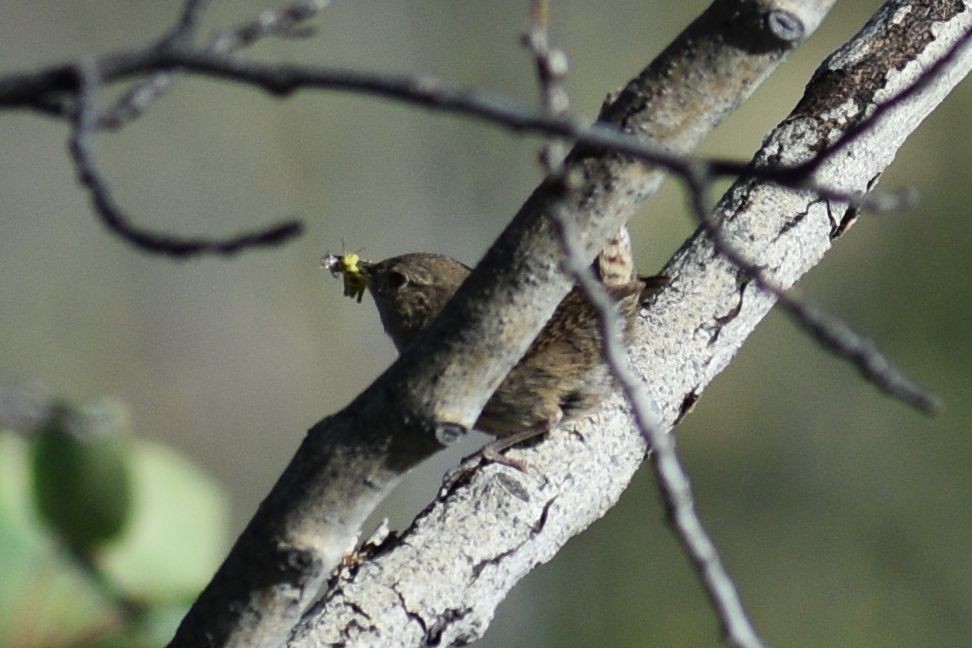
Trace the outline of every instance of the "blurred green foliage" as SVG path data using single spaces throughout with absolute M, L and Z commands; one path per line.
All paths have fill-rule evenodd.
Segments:
M 187 79 L 122 134 L 99 137 L 99 153 L 120 202 L 145 227 L 190 234 L 234 232 L 296 212 L 309 223 L 309 235 L 284 249 L 178 264 L 133 252 L 97 225 L 65 155 L 65 127 L 33 115 L 0 113 L 0 268 L 0 385 L 35 380 L 80 399 L 115 393 L 131 405 L 141 447 L 173 446 L 227 486 L 234 505 L 232 533 L 242 528 L 313 422 L 347 404 L 395 357 L 372 308 L 343 300 L 340 285 L 317 267 L 323 253 L 348 247 L 372 258 L 425 249 L 475 263 L 538 181 L 537 143 L 487 126 L 359 96 L 313 92 L 282 101 L 229 84 Z M 972 400 L 972 367 L 969 209 L 972 161 L 972 92 L 967 80 L 913 136 L 879 186 L 918 188 L 922 204 L 910 213 L 863 217 L 800 286 L 817 301 L 874 338 L 891 357 L 945 398 L 946 411 L 927 420 L 876 392 L 776 313 L 770 317 L 678 429 L 679 447 L 693 478 L 700 510 L 768 643 L 789 646 L 959 646 L 972 637 Z M 717 625 L 692 571 L 665 526 L 650 475 L 645 470 L 610 514 L 527 579 L 500 608 L 482 646 L 720 645 Z M 526 24 L 527 3 L 363 0 L 333 3 L 322 15 L 317 39 L 263 43 L 247 55 L 384 71 L 418 72 L 535 101 L 534 71 L 516 40 Z M 663 48 L 706 2 L 553 2 L 551 34 L 572 62 L 567 82 L 574 114 L 593 116 L 602 100 Z M 169 25 L 179 2 L 6 0 L 0 25 L 0 73 L 149 41 Z M 790 111 L 818 62 L 860 28 L 879 1 L 840 2 L 814 37 L 703 145 L 703 152 L 748 160 L 766 132 Z M 11 475 L 24 470 L 23 442 L 5 435 L 1 441 L 0 570 L 17 584 L 15 597 L 0 591 L 0 619 L 48 618 L 42 593 L 77 592 L 79 577 L 68 569 L 45 567 L 62 585 L 36 585 L 38 538 L 9 523 Z M 672 182 L 631 223 L 642 272 L 655 272 L 694 228 L 678 186 Z M 442 471 L 470 448 L 451 450 L 414 473 L 378 513 L 400 528 L 434 494 Z M 205 24 L 220 28 L 257 14 L 267 2 L 216 3 Z M 71 593 L 79 619 L 98 607 Z M 174 522 L 160 513 L 150 537 Z M 178 491 L 179 506 L 192 504 L 188 487 Z M 184 527 L 169 543 L 193 535 Z
M 0 645 L 27 648 L 34 646 L 156 646 L 166 644 L 185 611 L 222 559 L 228 534 L 228 502 L 219 485 L 172 450 L 110 429 L 119 424 L 127 428 L 127 413 L 118 401 L 72 406 L 60 400 L 25 438 L 10 430 L 0 430 L 0 574 Z
M 118 403 L 98 403 L 83 409 L 61 401 L 51 407 L 46 419 L 34 433 L 32 453 L 32 470 L 33 492 L 38 513 L 51 532 L 78 556 L 86 556 L 119 534 L 129 517 L 131 506 L 131 481 L 126 444 L 128 435 L 126 414 Z

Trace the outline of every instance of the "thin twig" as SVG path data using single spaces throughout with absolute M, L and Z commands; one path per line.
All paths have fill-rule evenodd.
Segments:
M 688 166 L 707 165 L 706 174 L 712 177 L 743 175 L 788 187 L 811 190 L 825 199 L 847 201 L 869 210 L 875 206 L 853 193 L 837 191 L 812 183 L 809 173 L 875 125 L 888 111 L 932 83 L 972 38 L 971 29 L 939 60 L 934 63 L 911 85 L 889 98 L 830 146 L 811 159 L 793 166 L 755 167 L 741 161 L 670 154 L 639 142 L 628 134 L 601 124 L 588 125 L 565 117 L 551 117 L 517 105 L 516 101 L 486 93 L 451 88 L 435 78 L 411 75 L 387 75 L 321 67 L 284 64 L 266 64 L 220 55 L 212 49 L 154 45 L 141 50 L 105 55 L 98 60 L 103 83 L 111 83 L 127 77 L 171 71 L 178 69 L 258 87 L 281 96 L 306 88 L 371 94 L 426 107 L 458 113 L 519 131 L 557 137 L 630 156 L 684 175 Z M 71 62 L 32 73 L 12 74 L 0 79 L 0 108 L 28 107 L 53 116 L 70 116 L 61 92 L 78 92 L 73 71 L 77 65 Z M 268 14 L 281 20 L 278 26 L 257 33 L 265 35 L 286 33 L 288 22 L 295 25 L 327 4 L 326 0 L 305 0 Z M 248 44 L 244 35 L 259 19 L 235 29 L 241 45 Z M 194 24 L 193 11 L 186 9 L 179 25 Z M 204 3 L 189 2 L 197 12 Z M 880 205 L 885 209 L 895 207 L 897 203 Z
M 93 140 L 96 124 L 96 97 L 99 87 L 98 63 L 90 59 L 80 63 L 77 69 L 79 91 L 76 113 L 69 140 L 69 149 L 81 183 L 89 191 L 95 211 L 109 230 L 136 247 L 145 251 L 177 258 L 185 258 L 202 254 L 231 255 L 249 248 L 278 246 L 301 234 L 303 229 L 302 222 L 295 220 L 285 221 L 262 229 L 223 239 L 183 238 L 149 232 L 136 227 L 115 200 L 105 179 L 98 168 L 93 152 Z
M 622 324 L 616 305 L 604 285 L 595 275 L 590 265 L 583 261 L 576 226 L 564 210 L 554 208 L 553 218 L 566 259 L 565 266 L 597 312 L 604 359 L 632 406 L 636 425 L 650 449 L 651 463 L 661 496 L 666 505 L 670 527 L 691 559 L 720 621 L 725 636 L 731 645 L 743 648 L 759 648 L 763 645 L 745 612 L 733 581 L 722 563 L 717 550 L 697 515 L 689 479 L 677 455 L 673 436 L 666 432 L 659 408 L 634 370 L 622 334 Z M 568 110 L 568 98 L 562 83 L 566 70 L 566 58 L 560 50 L 551 47 L 547 30 L 548 0 L 533 0 L 531 27 L 523 41 L 535 58 L 543 110 L 554 117 Z M 560 141 L 551 141 L 545 145 L 541 160 L 548 174 L 559 179 L 568 193 L 571 189 L 570 179 L 564 177 Z
M 668 514 L 668 519 L 683 547 L 693 562 L 722 625 L 727 641 L 734 646 L 755 648 L 763 645 L 746 614 L 734 583 L 696 512 L 690 482 L 677 456 L 674 437 L 665 431 L 658 406 L 633 368 L 621 334 L 621 323 L 616 306 L 602 284 L 594 275 L 590 267 L 582 261 L 582 251 L 576 244 L 576 224 L 558 214 L 555 218 L 561 240 L 567 255 L 565 265 L 596 309 L 602 336 L 604 356 L 631 406 L 637 427 L 650 448 L 650 459 Z
M 249 46 L 266 37 L 301 38 L 313 35 L 313 29 L 301 25 L 329 5 L 331 0 L 298 0 L 275 10 L 262 12 L 257 18 L 216 34 L 200 50 L 226 55 Z M 119 129 L 129 122 L 141 116 L 150 105 L 167 93 L 179 76 L 176 72 L 167 71 L 157 73 L 134 83 L 132 87 L 98 118 L 98 129 Z
M 791 188 L 811 191 L 824 199 L 846 202 L 863 209 L 895 210 L 911 203 L 887 197 L 875 203 L 856 192 L 843 191 L 820 185 L 804 174 L 794 174 L 788 166 L 754 166 L 747 162 L 671 153 L 643 142 L 615 126 L 601 122 L 590 124 L 576 118 L 548 116 L 519 104 L 515 100 L 483 91 L 452 87 L 433 77 L 362 72 L 319 66 L 262 63 L 202 50 L 170 47 L 163 50 L 139 51 L 102 57 L 99 62 L 103 83 L 111 83 L 131 77 L 164 71 L 180 70 L 260 88 L 272 94 L 283 96 L 307 89 L 352 92 L 383 97 L 429 109 L 459 114 L 520 132 L 560 138 L 600 150 L 610 151 L 662 167 L 682 177 L 701 165 L 710 177 L 744 176 Z M 10 75 L 0 79 L 0 108 L 27 107 L 48 115 L 63 116 L 65 103 L 60 97 L 61 92 L 77 92 L 73 71 L 76 65 L 52 67 L 33 74 Z M 862 129 L 871 127 L 873 114 L 862 121 Z
M 161 41 L 162 46 L 173 43 L 182 42 L 190 42 L 194 38 L 196 34 L 203 15 L 210 5 L 211 0 L 186 0 L 179 17 L 171 30 Z
M 562 117 L 567 114 L 569 107 L 569 100 L 563 81 L 568 70 L 567 58 L 564 52 L 558 48 L 551 47 L 548 35 L 549 7 L 547 0 L 532 0 L 530 29 L 522 36 L 522 44 L 533 54 L 540 92 L 540 101 L 542 112 L 549 117 Z M 566 148 L 563 139 L 549 138 L 543 146 L 539 161 L 549 175 L 559 175 L 563 170 L 563 160 Z
M 794 177 L 787 167 L 753 166 L 750 162 L 705 158 L 671 152 L 642 141 L 614 125 L 602 122 L 591 123 L 568 116 L 550 116 L 520 104 L 515 100 L 480 90 L 451 87 L 435 77 L 364 72 L 315 66 L 265 64 L 260 62 L 206 52 L 172 49 L 153 54 L 131 69 L 109 70 L 109 78 L 126 77 L 159 68 L 176 68 L 211 77 L 253 85 L 275 95 L 284 96 L 306 89 L 348 91 L 388 98 L 430 109 L 476 118 L 518 132 L 561 138 L 599 150 L 610 151 L 662 167 L 682 177 L 698 166 L 704 166 L 711 177 L 746 176 L 790 188 L 811 191 L 825 199 L 846 202 L 865 209 L 871 208 L 858 192 L 850 192 L 819 185 L 806 176 Z M 0 107 L 4 102 L 3 84 L 0 80 Z M 887 209 L 889 200 L 880 203 Z

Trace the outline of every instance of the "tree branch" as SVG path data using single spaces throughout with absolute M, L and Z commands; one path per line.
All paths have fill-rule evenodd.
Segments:
M 269 247 L 279 245 L 301 234 L 303 230 L 302 222 L 292 220 L 265 227 L 259 230 L 221 239 L 187 238 L 149 232 L 135 226 L 115 200 L 106 180 L 96 164 L 93 151 L 93 140 L 97 123 L 96 95 L 100 84 L 96 64 L 91 60 L 81 62 L 78 69 L 79 87 L 77 108 L 69 142 L 69 149 L 81 183 L 89 191 L 94 209 L 105 226 L 121 238 L 139 249 L 176 258 L 183 258 L 201 254 L 231 255 L 252 247 Z
M 687 132 L 677 133 L 680 121 L 675 113 L 659 117 L 658 128 L 665 122 L 667 131 L 650 138 L 633 138 L 626 128 L 623 114 L 603 114 L 596 124 L 565 116 L 551 116 L 522 105 L 512 99 L 481 90 L 456 88 L 430 76 L 385 74 L 309 65 L 269 64 L 228 55 L 215 48 L 195 48 L 171 45 L 119 52 L 95 58 L 95 66 L 102 85 L 179 70 L 239 84 L 250 85 L 280 96 L 308 90 L 351 92 L 391 99 L 426 108 L 478 119 L 518 132 L 558 137 L 599 150 L 613 151 L 682 174 L 703 165 L 711 176 L 735 176 L 748 171 L 761 178 L 774 179 L 787 186 L 804 186 L 806 173 L 792 174 L 786 169 L 747 169 L 746 163 L 730 160 L 710 160 L 686 154 L 691 147 L 676 150 L 662 144 L 669 139 L 702 137 L 708 131 L 688 132 L 699 125 L 694 120 L 684 124 Z M 62 100 L 62 94 L 76 95 L 79 91 L 76 61 L 29 73 L 19 73 L 0 78 L 0 109 L 31 109 L 56 118 L 74 115 Z M 735 105 L 709 97 L 706 117 L 721 120 Z M 637 102 L 639 97 L 632 95 L 606 103 L 605 110 Z M 831 199 L 855 199 L 823 187 L 812 188 Z M 739 43 L 725 43 L 702 56 L 718 56 L 721 51 L 733 51 Z M 754 35 L 752 56 L 772 54 L 759 49 L 767 44 Z M 726 90 L 730 95 L 740 90 L 709 80 L 711 90 Z M 708 13 L 713 21 L 726 9 L 718 1 Z M 813 9 L 811 18 L 818 19 L 827 11 L 826 7 Z M 779 41 L 780 52 L 798 41 Z M 725 74 L 732 72 L 726 65 L 712 66 Z M 737 74 L 765 72 L 745 67 Z M 756 20 L 748 14 L 736 18 L 741 22 Z M 772 9 L 764 9 L 759 15 L 772 16 Z M 766 16 L 767 27 L 779 23 Z M 761 77 L 751 83 L 758 87 Z M 788 18 L 795 25 L 796 16 Z M 701 97 L 685 97 L 694 101 Z
M 571 433 L 561 431 L 537 446 L 513 452 L 535 470 L 526 476 L 496 465 L 486 467 L 430 505 L 403 535 L 380 544 L 356 567 L 343 572 L 324 599 L 309 611 L 289 645 L 418 645 L 425 642 L 449 645 L 471 641 L 483 634 L 497 606 L 512 586 L 537 564 L 549 560 L 568 539 L 585 528 L 614 503 L 643 459 L 645 448 L 618 399 Z M 774 298 L 757 288 L 738 267 L 718 255 L 708 234 L 702 229 L 676 253 L 663 272 L 672 280 L 645 313 L 634 356 L 661 408 L 664 425 L 671 426 L 729 361 L 771 306 Z M 829 59 L 811 83 L 798 107 L 767 140 L 756 159 L 757 164 L 800 162 L 811 158 L 886 99 L 905 88 L 953 46 L 972 27 L 972 13 L 957 3 L 889 2 L 859 35 Z M 794 192 L 744 178 L 735 184 L 716 208 L 728 241 L 780 285 L 788 286 L 821 259 L 850 216 L 846 204 L 834 204 L 806 192 Z M 903 141 L 972 67 L 972 53 L 966 48 L 928 85 L 892 109 L 841 155 L 820 166 L 816 179 L 850 191 L 866 191 L 890 162 Z M 859 79 L 869 71 L 871 83 L 863 87 Z
M 310 36 L 314 29 L 303 26 L 305 22 L 314 17 L 329 4 L 329 0 L 296 0 L 276 10 L 262 12 L 258 18 L 218 33 L 202 47 L 202 51 L 224 54 L 228 54 L 253 44 L 259 40 L 269 36 L 289 38 Z M 100 116 L 97 123 L 98 129 L 119 129 L 129 122 L 141 116 L 150 105 L 165 94 L 172 86 L 178 77 L 173 72 L 165 71 L 156 73 L 147 78 L 138 81 L 119 99 Z M 163 48 L 171 44 L 172 39 L 163 40 Z M 183 13 L 184 17 L 189 11 L 189 7 Z
M 525 350 L 571 285 L 559 266 L 564 257 L 548 214 L 559 198 L 547 183 L 540 186 L 437 320 L 386 373 L 342 412 L 319 423 L 308 435 L 294 459 L 237 542 L 223 566 L 182 623 L 173 645 L 279 643 L 322 585 L 328 571 L 353 544 L 363 516 L 405 471 L 440 448 L 435 431 L 471 427 L 488 396 Z M 689 150 L 768 76 L 788 50 L 817 27 L 829 2 L 803 7 L 787 17 L 800 28 L 794 39 L 780 40 L 773 16 L 784 10 L 770 2 L 741 6 L 733 0 L 719 0 L 686 29 L 669 48 L 602 111 L 602 119 L 677 153 Z M 584 233 L 581 242 L 588 263 L 603 243 L 660 184 L 662 171 L 620 155 L 579 146 L 567 163 L 584 178 L 580 200 L 565 206 Z
M 740 161 L 699 159 L 657 143 L 695 134 L 671 131 L 680 123 L 676 114 L 659 115 L 658 123 L 667 123 L 670 131 L 652 140 L 640 141 L 623 130 L 624 114 L 606 115 L 593 126 L 565 116 L 549 116 L 517 105 L 513 100 L 478 91 L 452 88 L 433 78 L 415 76 L 387 75 L 301 65 L 270 65 L 229 56 L 229 52 L 269 35 L 289 36 L 306 34 L 297 27 L 327 4 L 327 0 L 300 0 L 219 35 L 205 47 L 193 47 L 187 34 L 194 33 L 204 3 L 190 3 L 169 36 L 148 47 L 101 56 L 91 64 L 102 85 L 147 76 L 95 120 L 95 128 L 118 128 L 142 114 L 145 108 L 170 86 L 174 72 L 180 70 L 254 86 L 281 95 L 308 89 L 350 91 L 389 98 L 436 110 L 454 112 L 516 130 L 566 138 L 598 150 L 611 150 L 687 176 L 700 170 L 710 177 L 745 173 L 793 187 L 810 188 L 830 200 L 859 201 L 859 197 L 807 182 L 809 168 L 774 168 L 748 169 Z M 81 96 L 77 63 L 72 62 L 31 73 L 15 74 L 0 78 L 0 109 L 28 108 L 53 117 L 76 117 Z M 816 25 L 802 25 L 800 17 L 768 4 L 735 17 L 744 27 L 727 36 L 727 43 L 701 55 L 706 56 L 746 45 L 757 54 L 777 39 L 781 47 L 806 34 L 805 30 Z M 176 251 L 173 256 L 211 252 L 221 253 L 269 240 L 269 245 L 299 233 L 297 222 L 237 238 L 238 244 L 189 245 L 190 252 Z M 123 226 L 115 230 L 130 242 L 145 250 L 167 254 L 168 247 L 181 248 L 177 237 L 126 232 Z M 96 178 L 89 183 L 102 216 L 122 211 L 104 198 L 106 184 Z M 868 208 L 899 209 L 904 202 L 884 195 L 880 200 L 869 201 Z M 719 117 L 732 107 L 709 98 L 709 114 Z M 174 245 L 153 245 L 152 238 L 172 238 Z M 726 10 L 717 4 L 708 12 L 714 20 Z M 104 218 L 113 230 L 113 223 L 128 224 L 128 218 Z M 711 83 L 710 91 L 725 90 L 717 83 Z M 826 8 L 814 9 L 814 20 Z M 751 29 L 757 21 L 766 31 Z M 867 120 L 858 126 L 863 130 L 870 126 Z M 722 65 L 719 73 L 733 73 Z M 613 110 L 627 102 L 613 103 Z

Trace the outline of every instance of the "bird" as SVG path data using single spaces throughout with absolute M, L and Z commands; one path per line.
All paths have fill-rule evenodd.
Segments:
M 501 454 L 508 448 L 544 435 L 557 426 L 574 421 L 593 410 L 613 388 L 613 378 L 601 355 L 601 337 L 598 314 L 581 289 L 575 286 L 564 298 L 523 356 L 503 380 L 487 402 L 473 428 L 498 438 L 479 451 L 484 459 L 523 469 L 523 463 Z M 356 255 L 326 256 L 323 264 L 335 274 L 343 273 L 345 281 L 345 294 L 360 299 L 365 289 L 372 296 L 384 329 L 400 354 L 434 320 L 471 272 L 469 266 L 442 254 L 419 252 L 396 256 L 377 262 L 364 261 Z M 624 338 L 630 341 L 636 322 L 638 309 L 643 300 L 667 282 L 664 277 L 640 277 L 635 273 L 628 231 L 623 227 L 604 247 L 594 263 L 595 270 L 620 312 L 624 326 Z

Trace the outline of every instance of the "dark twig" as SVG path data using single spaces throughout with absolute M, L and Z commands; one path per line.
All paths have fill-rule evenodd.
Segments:
M 543 113 L 550 117 L 565 117 L 569 108 L 569 99 L 563 84 L 568 68 L 566 54 L 558 48 L 551 47 L 548 36 L 549 6 L 547 0 L 533 0 L 531 7 L 531 21 L 529 30 L 522 36 L 522 43 L 533 55 L 540 91 L 540 102 Z M 563 170 L 563 160 L 565 153 L 565 145 L 562 140 L 551 138 L 544 145 L 541 152 L 540 161 L 546 172 L 551 175 L 559 175 Z
M 179 17 L 171 31 L 161 39 L 160 46 L 164 47 L 171 44 L 180 43 L 189 43 L 196 35 L 203 15 L 210 5 L 211 0 L 186 0 Z
M 843 321 L 830 315 L 783 288 L 767 277 L 763 269 L 748 259 L 728 241 L 720 224 L 710 214 L 704 198 L 711 181 L 700 167 L 696 172 L 685 176 L 686 190 L 693 213 L 712 241 L 714 247 L 721 255 L 751 278 L 759 288 L 772 295 L 793 320 L 825 348 L 852 363 L 868 381 L 889 395 L 928 414 L 935 414 L 941 407 L 940 399 L 909 377 L 886 357 L 871 340 L 854 330 Z
M 276 10 L 263 12 L 255 19 L 217 33 L 201 50 L 225 55 L 249 46 L 266 37 L 293 38 L 307 37 L 313 34 L 313 29 L 301 26 L 304 22 L 313 17 L 329 4 L 331 0 L 298 0 Z M 116 129 L 141 116 L 150 105 L 167 93 L 177 79 L 177 74 L 170 71 L 157 73 L 134 83 L 130 89 L 98 118 L 98 129 Z
M 94 208 L 102 221 L 111 231 L 138 248 L 150 252 L 178 258 L 183 258 L 203 254 L 230 255 L 248 248 L 277 246 L 301 234 L 304 225 L 296 220 L 287 221 L 255 231 L 224 239 L 182 238 L 148 232 L 134 226 L 114 199 L 106 181 L 99 170 L 93 156 L 93 139 L 96 123 L 96 96 L 99 86 L 98 66 L 92 59 L 81 63 L 77 69 L 79 91 L 76 113 L 69 141 L 69 149 L 78 171 L 79 180 L 89 191 Z
M 516 131 L 560 138 L 601 150 L 608 150 L 665 168 L 682 176 L 700 165 L 705 166 L 707 175 L 717 177 L 744 175 L 786 187 L 811 191 L 828 200 L 843 201 L 865 209 L 873 207 L 869 202 L 863 202 L 859 193 L 837 190 L 816 184 L 806 174 L 793 174 L 789 167 L 754 166 L 738 160 L 710 159 L 669 152 L 642 142 L 616 127 L 602 123 L 589 124 L 576 118 L 549 116 L 523 106 L 511 99 L 486 92 L 452 87 L 433 77 L 362 72 L 318 66 L 262 63 L 202 50 L 171 47 L 162 49 L 104 56 L 98 62 L 104 84 L 155 72 L 179 70 L 257 87 L 275 95 L 284 96 L 303 90 L 346 91 L 392 99 L 429 109 L 464 115 Z M 76 66 L 72 64 L 29 74 L 12 75 L 0 79 L 0 107 L 26 107 L 51 115 L 62 116 L 64 103 L 59 93 L 78 91 L 73 72 Z M 889 201 L 879 203 L 886 209 Z M 861 123 L 870 123 L 870 116 Z
M 757 167 L 736 160 L 708 159 L 666 153 L 637 141 L 626 133 L 598 124 L 589 126 L 577 120 L 544 115 L 517 105 L 515 101 L 486 93 L 450 88 L 437 79 L 417 76 L 387 75 L 311 66 L 262 64 L 221 55 L 216 47 L 194 49 L 179 45 L 171 34 L 184 34 L 187 27 L 194 25 L 206 2 L 195 0 L 188 4 L 177 26 L 161 46 L 101 57 L 98 62 L 104 84 L 130 77 L 179 69 L 261 88 L 280 96 L 304 89 L 349 91 L 374 95 L 476 118 L 519 131 L 561 138 L 634 157 L 684 175 L 687 166 L 707 165 L 706 174 L 712 177 L 743 175 L 792 188 L 812 190 L 824 199 L 847 201 L 868 210 L 874 206 L 869 202 L 858 204 L 859 196 L 817 185 L 811 182 L 811 172 L 870 129 L 890 110 L 936 80 L 941 71 L 956 57 L 972 37 L 970 30 L 948 52 L 921 74 L 914 83 L 886 100 L 834 143 L 809 160 L 795 166 Z M 27 107 L 53 116 L 69 116 L 63 92 L 77 93 L 73 63 L 26 74 L 14 74 L 0 79 L 0 107 Z M 230 31 L 239 48 L 262 36 L 292 33 L 298 22 L 305 20 L 328 3 L 324 0 L 304 0 L 267 15 Z M 257 26 L 266 19 L 266 30 Z
M 170 48 L 102 57 L 98 62 L 103 84 L 160 71 L 182 70 L 205 76 L 258 87 L 274 95 L 285 96 L 303 90 L 346 91 L 392 99 L 433 110 L 457 114 L 481 120 L 515 131 L 565 139 L 600 150 L 612 151 L 685 175 L 690 167 L 704 165 L 711 177 L 743 175 L 788 187 L 813 191 L 822 198 L 859 204 L 860 194 L 814 185 L 806 176 L 792 177 L 785 167 L 753 167 L 748 162 L 706 159 L 667 151 L 643 142 L 614 126 L 603 123 L 590 124 L 576 118 L 549 116 L 519 104 L 514 100 L 484 91 L 452 87 L 433 77 L 362 72 L 319 66 L 269 64 L 205 51 Z M 75 64 L 0 79 L 0 107 L 26 107 L 59 116 L 59 92 L 77 92 Z
M 666 505 L 669 524 L 695 566 L 730 644 L 742 648 L 760 648 L 762 644 L 743 607 L 734 584 L 696 512 L 689 479 L 677 455 L 673 436 L 665 432 L 658 406 L 633 368 L 622 334 L 622 323 L 616 306 L 604 285 L 595 275 L 590 265 L 583 261 L 576 226 L 564 210 L 554 208 L 553 213 L 558 235 L 566 256 L 565 267 L 580 287 L 597 312 L 602 341 L 602 355 L 632 407 L 636 425 L 649 447 L 652 466 L 661 496 Z M 543 111 L 552 116 L 559 116 L 567 111 L 569 101 L 562 82 L 567 69 L 566 58 L 561 51 L 550 46 L 547 28 L 548 16 L 548 0 L 533 0 L 530 31 L 524 36 L 524 42 L 535 58 Z M 545 145 L 540 161 L 550 176 L 558 178 L 567 193 L 571 191 L 571 178 L 564 177 L 562 142 L 552 141 Z
M 597 310 L 603 342 L 603 354 L 632 408 L 636 425 L 650 448 L 650 459 L 673 530 L 694 564 L 720 620 L 727 641 L 734 646 L 755 648 L 763 645 L 745 612 L 734 583 L 696 512 L 690 482 L 677 456 L 673 435 L 665 431 L 657 405 L 633 368 L 621 334 L 621 324 L 618 312 L 609 294 L 588 265 L 582 261 L 582 252 L 577 245 L 576 224 L 558 214 L 556 221 L 561 241 L 567 254 L 565 266 Z
M 131 69 L 110 70 L 110 79 L 144 73 L 144 69 L 177 68 L 216 78 L 250 84 L 275 95 L 284 96 L 306 89 L 349 91 L 389 98 L 426 108 L 476 118 L 522 133 L 530 133 L 567 140 L 601 150 L 611 151 L 661 167 L 682 176 L 700 165 L 705 166 L 710 177 L 743 175 L 787 187 L 812 191 L 827 200 L 849 202 L 862 208 L 869 208 L 859 193 L 843 191 L 816 184 L 806 176 L 792 176 L 786 167 L 752 166 L 749 162 L 710 159 L 671 152 L 645 142 L 612 125 L 599 122 L 591 124 L 576 118 L 547 115 L 522 105 L 511 99 L 480 90 L 451 87 L 434 77 L 387 74 L 321 67 L 268 64 L 204 52 L 178 49 L 155 54 Z M 0 107 L 4 102 L 2 82 L 0 82 Z

